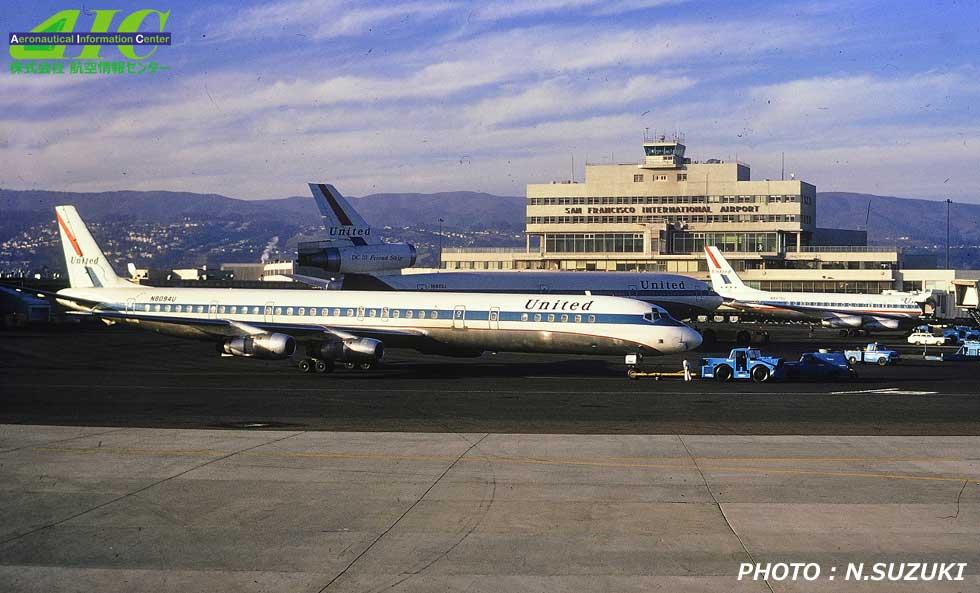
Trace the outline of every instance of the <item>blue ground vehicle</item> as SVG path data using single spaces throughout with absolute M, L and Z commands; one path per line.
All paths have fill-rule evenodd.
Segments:
M 876 342 L 868 344 L 862 349 L 844 350 L 843 355 L 852 366 L 859 362 L 877 364 L 881 366 L 897 363 L 901 358 L 899 353 L 881 344 Z
M 782 378 L 782 358 L 767 356 L 763 355 L 760 350 L 753 348 L 735 348 L 730 351 L 728 357 L 716 357 L 702 358 L 700 365 L 700 375 L 702 379 L 712 379 L 723 382 L 733 380 L 746 380 L 751 379 L 757 382 L 763 382 L 772 379 Z
M 783 373 L 786 379 L 810 380 L 833 379 L 852 379 L 857 378 L 857 373 L 851 367 L 843 352 L 824 352 L 803 353 L 799 361 L 787 362 L 783 363 Z
M 963 342 L 959 349 L 954 353 L 942 353 L 941 360 L 946 361 L 980 361 L 980 341 L 970 340 Z
M 950 340 L 953 343 L 959 344 L 968 341 L 976 341 L 980 340 L 980 330 L 966 326 L 956 326 L 943 329 L 943 336 Z

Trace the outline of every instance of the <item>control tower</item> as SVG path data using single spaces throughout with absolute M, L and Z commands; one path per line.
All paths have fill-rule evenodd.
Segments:
M 687 162 L 684 156 L 686 148 L 678 136 L 669 139 L 665 136 L 659 136 L 652 140 L 644 140 L 643 147 L 645 155 L 643 162 L 639 164 L 639 169 L 679 169 Z

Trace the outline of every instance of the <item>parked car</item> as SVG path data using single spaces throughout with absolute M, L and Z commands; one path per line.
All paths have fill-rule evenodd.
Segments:
M 844 350 L 843 355 L 851 365 L 859 363 L 877 364 L 883 366 L 897 363 L 901 358 L 898 352 L 890 349 L 883 345 L 876 342 L 865 345 L 864 348 Z
M 911 334 L 907 339 L 908 343 L 915 345 L 923 345 L 921 346 L 934 345 L 938 346 L 947 344 L 948 339 L 947 337 L 933 335 L 932 333 L 922 332 L 917 331 Z
M 786 379 L 807 380 L 842 379 L 857 379 L 857 373 L 849 364 L 843 353 L 839 352 L 822 352 L 803 353 L 799 361 L 787 361 L 782 366 L 782 374 Z

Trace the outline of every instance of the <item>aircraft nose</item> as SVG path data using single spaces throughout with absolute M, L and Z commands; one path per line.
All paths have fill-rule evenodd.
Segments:
M 686 326 L 679 329 L 678 336 L 678 345 L 680 351 L 688 351 L 697 348 L 702 342 L 702 338 L 701 334 L 692 328 Z

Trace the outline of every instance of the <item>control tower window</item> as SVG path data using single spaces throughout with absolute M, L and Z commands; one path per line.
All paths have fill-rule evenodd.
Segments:
M 646 156 L 672 156 L 674 153 L 675 146 L 646 146 L 645 149 Z

